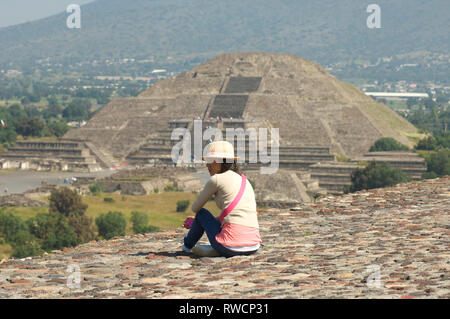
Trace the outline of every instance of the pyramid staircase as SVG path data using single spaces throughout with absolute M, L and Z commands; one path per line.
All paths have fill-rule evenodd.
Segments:
M 44 170 L 73 171 L 82 172 L 91 172 L 101 170 L 101 165 L 97 162 L 97 158 L 86 144 L 86 142 L 81 140 L 62 140 L 52 141 L 30 140 L 24 141 L 17 141 L 14 147 L 8 148 L 8 152 L 1 155 L 0 162 L 2 168 L 14 168 Z

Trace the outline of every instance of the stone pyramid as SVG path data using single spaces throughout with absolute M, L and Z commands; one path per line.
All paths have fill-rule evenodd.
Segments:
M 279 128 L 280 146 L 303 146 L 328 147 L 332 152 L 351 157 L 362 156 L 379 137 L 392 137 L 404 144 L 411 146 L 411 137 L 418 133 L 416 128 L 385 105 L 376 102 L 353 86 L 342 82 L 327 72 L 323 67 L 297 56 L 285 54 L 256 52 L 254 53 L 234 53 L 221 55 L 189 71 L 183 73 L 172 79 L 163 80 L 155 84 L 136 98 L 115 99 L 101 110 L 82 128 L 69 131 L 65 137 L 87 139 L 106 154 L 122 159 L 138 151 L 143 145 L 170 133 L 169 123 L 174 120 L 215 117 L 241 119 L 244 127 L 268 127 Z

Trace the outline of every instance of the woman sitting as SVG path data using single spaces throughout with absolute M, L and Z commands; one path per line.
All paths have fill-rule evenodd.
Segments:
M 208 153 L 202 159 L 206 161 L 206 165 L 211 176 L 204 188 L 192 205 L 192 211 L 197 213 L 181 248 L 186 252 L 190 252 L 205 232 L 212 247 L 220 256 L 229 257 L 240 255 L 248 255 L 257 252 L 261 243 L 254 191 L 251 185 L 239 169 L 232 144 L 225 141 L 219 141 L 208 144 Z M 207 210 L 203 207 L 214 194 L 217 205 L 222 212 L 220 216 L 216 218 Z

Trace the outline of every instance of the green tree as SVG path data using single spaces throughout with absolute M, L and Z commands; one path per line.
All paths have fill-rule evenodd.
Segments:
M 4 238 L 6 243 L 10 244 L 13 249 L 12 257 L 20 258 L 37 255 L 42 254 L 42 250 L 35 236 L 30 233 L 26 223 L 22 221 L 19 217 L 14 215 L 10 213 L 7 214 L 0 210 L 0 238 Z
M 19 104 L 12 104 L 8 109 L 8 113 L 10 114 L 11 118 L 15 122 L 27 116 L 26 112 L 23 110 Z
M 17 122 L 15 126 L 16 126 L 16 132 L 21 135 L 24 136 L 33 136 L 38 137 L 42 136 L 44 128 L 45 128 L 45 123 L 42 119 L 34 117 L 25 117 Z
M 450 147 L 450 131 L 442 131 L 444 132 L 439 132 L 439 133 L 435 135 L 437 147 L 445 148 L 449 149 Z
M 14 215 L 10 213 L 6 213 L 0 209 L 0 237 L 4 238 L 8 242 L 14 241 L 14 236 L 18 233 L 22 231 L 26 231 L 27 227 L 20 217 Z
M 386 164 L 382 163 L 370 162 L 368 166 L 363 169 L 358 169 L 351 173 L 351 185 L 349 189 L 350 192 L 354 192 L 365 189 L 369 189 L 393 186 L 399 183 L 408 181 L 409 177 L 401 170 L 396 168 L 391 168 Z
M 410 149 L 406 146 L 400 143 L 394 139 L 389 137 L 384 137 L 379 139 L 374 143 L 374 144 L 369 150 L 369 152 L 391 151 L 406 151 Z
M 95 231 L 92 219 L 85 215 L 85 212 L 88 206 L 82 202 L 82 198 L 75 190 L 71 190 L 67 187 L 63 187 L 52 192 L 49 200 L 50 202 L 49 212 L 58 213 L 65 217 L 69 226 L 72 227 L 77 244 L 89 241 L 95 238 Z
M 131 221 L 133 225 L 133 229 L 134 233 L 139 234 L 146 233 L 154 231 L 159 230 L 159 228 L 155 226 L 148 225 L 148 215 L 142 212 L 134 211 L 133 210 L 131 217 Z
M 62 137 L 69 129 L 69 127 L 65 122 L 61 121 L 53 120 L 48 123 L 48 127 L 51 131 L 54 136 L 58 137 Z
M 75 246 L 81 243 L 77 238 L 74 227 L 71 226 L 68 218 L 56 212 L 52 212 L 48 214 L 39 214 L 27 221 L 28 227 L 31 234 L 37 237 L 43 249 L 47 251 Z
M 88 242 L 95 239 L 96 235 L 95 236 L 96 230 L 92 218 L 82 214 L 75 213 L 71 213 L 68 218 L 69 225 L 74 229 L 76 238 L 78 243 L 83 243 Z
M 121 212 L 115 212 L 111 211 L 106 214 L 102 213 L 100 216 L 95 219 L 96 224 L 98 229 L 99 235 L 106 239 L 109 239 L 115 236 L 124 236 L 126 227 L 126 220 Z
M 77 121 L 86 120 L 88 119 L 90 104 L 89 100 L 81 99 L 74 99 L 63 111 L 62 113 L 63 117 L 68 119 L 70 121 Z
M 50 212 L 58 212 L 63 215 L 67 217 L 72 213 L 76 214 L 83 215 L 86 210 L 88 206 L 82 202 L 82 198 L 77 192 L 66 187 L 64 187 L 53 191 L 50 196 L 49 201 L 50 202 L 49 209 Z
M 49 219 L 50 222 L 53 223 L 50 228 L 50 232 L 43 239 L 42 248 L 48 251 L 56 249 L 60 249 L 64 247 L 72 247 L 77 245 L 81 243 L 77 238 L 74 228 L 70 225 L 68 218 L 62 215 L 50 214 Z
M 4 127 L 0 126 L 0 143 L 5 145 L 6 146 L 10 146 L 14 144 L 16 140 L 17 136 L 17 134 L 13 128 L 7 125 L 8 126 Z

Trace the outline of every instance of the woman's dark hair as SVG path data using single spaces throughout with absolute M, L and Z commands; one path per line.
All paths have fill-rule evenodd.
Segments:
M 221 168 L 220 173 L 223 173 L 229 170 L 231 170 L 240 175 L 242 175 L 243 174 L 236 160 L 235 160 L 232 162 L 226 162 L 228 161 L 224 158 L 221 164 Z

